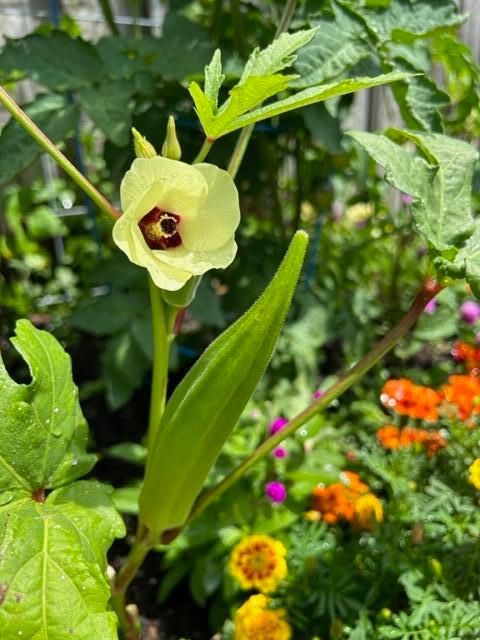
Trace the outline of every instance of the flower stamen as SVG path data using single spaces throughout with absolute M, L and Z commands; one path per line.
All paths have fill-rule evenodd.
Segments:
M 141 219 L 138 224 L 146 243 L 150 249 L 159 250 L 163 250 L 179 246 L 183 242 L 176 227 L 180 221 L 180 216 L 170 212 L 161 210 L 157 207 L 155 207 Z

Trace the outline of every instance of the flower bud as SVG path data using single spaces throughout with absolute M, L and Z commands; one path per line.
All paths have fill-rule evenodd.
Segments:
M 134 149 L 135 153 L 138 158 L 151 158 L 157 156 L 158 154 L 152 144 L 134 128 L 132 128 L 132 132 L 134 145 Z
M 181 149 L 176 133 L 175 121 L 171 114 L 168 119 L 165 141 L 162 147 L 162 156 L 174 160 L 180 160 L 182 154 Z

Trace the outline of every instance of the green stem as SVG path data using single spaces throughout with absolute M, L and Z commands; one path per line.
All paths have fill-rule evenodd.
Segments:
M 193 164 L 202 163 L 207 156 L 213 144 L 214 140 L 210 139 L 206 137 L 201 148 L 192 163 Z
M 247 148 L 250 139 L 254 129 L 254 125 L 247 125 L 241 132 L 238 138 L 235 146 L 227 169 L 233 180 L 235 178 L 240 166 Z M 288 0 L 286 4 L 274 37 L 276 38 L 282 33 L 287 31 L 289 27 L 295 11 L 297 0 Z
M 0 102 L 12 116 L 25 130 L 63 169 L 103 212 L 117 219 L 120 217 L 120 213 L 78 170 L 55 145 L 37 126 L 21 108 L 16 103 L 4 89 L 0 85 Z
M 170 328 L 169 309 L 163 300 L 161 290 L 157 288 L 149 276 L 149 285 L 151 305 L 154 352 L 153 355 L 153 369 L 151 391 L 149 420 L 148 433 L 148 441 L 149 447 L 153 441 L 158 429 L 165 405 L 168 375 L 168 368 L 170 345 L 170 338 L 171 332 Z
M 115 22 L 113 12 L 111 7 L 110 0 L 98 0 L 99 5 L 103 15 L 104 19 L 108 25 L 113 36 L 118 36 L 119 32 L 118 28 Z
M 437 294 L 441 286 L 431 281 L 426 281 L 422 289 L 418 294 L 410 309 L 394 328 L 366 355 L 355 365 L 345 373 L 327 390 L 323 396 L 311 404 L 283 427 L 281 431 L 267 439 L 248 457 L 218 484 L 206 492 L 199 498 L 190 515 L 189 522 L 199 515 L 208 506 L 228 489 L 253 465 L 268 454 L 277 446 L 319 412 L 327 408 L 332 402 L 346 391 L 378 362 L 406 335 L 416 322 L 422 313 L 426 304 Z
M 113 610 L 117 613 L 119 625 L 126 640 L 138 640 L 140 633 L 140 620 L 137 616 L 127 611 L 126 604 L 126 593 L 129 586 L 139 569 L 149 551 L 154 547 L 158 540 L 158 538 L 153 539 L 149 531 L 141 525 L 139 526 L 135 540 L 125 562 L 115 577 L 112 587 L 112 593 L 111 602 Z

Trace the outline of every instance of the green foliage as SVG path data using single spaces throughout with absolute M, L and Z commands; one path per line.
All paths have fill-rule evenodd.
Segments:
M 55 91 L 63 91 L 69 89 L 80 89 L 100 80 L 104 72 L 99 58 L 93 46 L 80 38 L 72 38 L 60 31 L 54 31 L 48 35 L 32 34 L 18 40 L 9 40 L 0 55 L 0 72 L 6 75 L 18 72 Z
M 277 273 L 259 300 L 209 347 L 178 386 L 168 403 L 148 459 L 144 485 L 140 498 L 140 520 L 153 531 L 158 532 L 182 525 L 186 520 L 209 471 L 265 370 L 286 317 L 304 259 L 308 238 L 305 233 L 297 232 Z M 190 452 L 191 442 L 195 441 L 195 452 Z M 158 491 L 163 492 L 162 502 L 158 501 Z
M 96 457 L 86 453 L 87 427 L 78 402 L 77 391 L 71 376 L 70 360 L 54 337 L 36 329 L 27 321 L 19 321 L 12 343 L 28 364 L 32 379 L 29 385 L 19 384 L 11 379 L 0 360 L 0 488 L 1 592 L 0 623 L 5 640 L 20 637 L 59 637 L 65 633 L 78 640 L 90 638 L 116 640 L 116 616 L 107 610 L 110 592 L 106 577 L 106 553 L 114 538 L 124 535 L 123 523 L 113 508 L 106 487 L 90 481 L 74 482 L 91 469 Z M 54 490 L 46 496 L 47 489 Z
M 17 326 L 17 337 L 12 339 L 12 343 L 29 365 L 32 381 L 31 385 L 19 385 L 9 377 L 4 365 L 0 362 L 0 375 L 2 390 L 0 401 L 1 405 L 0 478 L 1 488 L 17 497 L 42 489 L 55 487 L 72 482 L 91 469 L 95 461 L 95 456 L 86 453 L 87 426 L 80 409 L 76 388 L 71 378 L 71 361 L 53 336 L 36 330 L 28 321 L 18 321 Z
M 411 153 L 392 141 L 387 136 L 358 132 L 350 133 L 376 161 L 386 169 L 385 179 L 394 187 L 413 196 L 414 200 L 412 210 L 417 228 L 424 236 L 432 248 L 440 252 L 462 247 L 473 231 L 473 219 L 471 212 L 473 171 L 478 155 L 475 149 L 467 143 L 437 134 L 423 134 L 397 130 L 389 130 L 390 135 L 402 141 L 409 140 L 416 144 L 423 157 L 412 157 Z
M 294 52 L 309 42 L 315 34 L 315 29 L 291 34 L 284 34 L 263 51 L 255 50 L 248 60 L 238 84 L 230 90 L 230 98 L 218 109 L 216 105 L 218 90 L 221 84 L 221 70 L 219 54 L 215 54 L 214 58 L 206 70 L 205 93 L 195 81 L 190 84 L 189 91 L 194 101 L 196 110 L 206 135 L 211 139 L 215 139 L 241 128 L 278 115 L 334 97 L 354 92 L 366 88 L 405 79 L 406 74 L 388 74 L 374 78 L 358 78 L 321 86 L 316 86 L 297 93 L 290 97 L 256 109 L 264 101 L 288 88 L 296 76 L 276 73 L 293 64 L 296 58 Z
M 59 95 L 53 94 L 41 94 L 31 103 L 24 106 L 26 112 L 32 119 L 46 134 L 54 142 L 60 142 L 72 136 L 78 117 L 78 108 Z M 10 120 L 2 130 L 0 137 L 0 184 L 9 181 L 22 170 L 29 166 L 40 154 L 41 150 L 37 143 L 14 121 Z

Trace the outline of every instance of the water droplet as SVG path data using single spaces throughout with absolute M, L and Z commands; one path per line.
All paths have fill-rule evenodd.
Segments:
M 61 580 L 65 580 L 65 575 L 62 574 L 61 576 Z
M 62 429 L 60 425 L 56 425 L 51 431 L 52 435 L 56 437 L 60 437 L 62 434 Z
M 46 420 L 46 421 L 47 426 L 50 422 L 50 420 L 48 417 Z
M 8 504 L 13 498 L 13 493 L 9 491 L 6 491 L 0 494 L 0 506 Z
M 57 407 L 56 406 L 53 410 L 54 413 L 58 413 L 59 412 L 59 408 Z
M 303 437 L 309 436 L 308 435 L 308 430 L 304 428 L 303 428 L 299 430 L 299 435 Z
M 18 633 L 19 636 L 22 636 L 23 635 L 23 631 L 19 630 Z
M 72 468 L 73 467 L 78 465 L 78 459 L 73 459 L 71 463 Z

